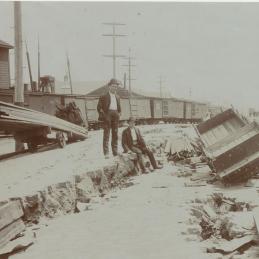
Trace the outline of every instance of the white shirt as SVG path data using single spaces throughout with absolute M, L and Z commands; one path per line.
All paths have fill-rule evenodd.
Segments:
M 118 110 L 117 107 L 117 100 L 115 94 L 113 94 L 109 92 L 110 96 L 110 103 L 109 110 Z
M 130 128 L 131 132 L 132 139 L 133 141 L 137 141 L 137 136 L 135 128 L 133 127 L 134 128 Z

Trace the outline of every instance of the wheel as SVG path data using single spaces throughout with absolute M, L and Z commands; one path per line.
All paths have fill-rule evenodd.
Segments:
M 32 140 L 27 142 L 28 150 L 32 153 L 36 152 L 37 150 L 37 144 Z
M 61 132 L 57 132 L 56 134 L 56 138 L 58 145 L 62 148 L 64 148 L 66 144 L 66 140 L 64 134 Z

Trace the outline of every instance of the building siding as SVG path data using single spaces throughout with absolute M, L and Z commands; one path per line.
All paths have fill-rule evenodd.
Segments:
M 9 88 L 10 86 L 10 78 L 9 61 L 9 50 L 5 48 L 0 48 L 0 88 Z

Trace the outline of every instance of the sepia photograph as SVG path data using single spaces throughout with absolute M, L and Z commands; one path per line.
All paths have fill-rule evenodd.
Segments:
M 113 1 L 0 1 L 0 259 L 244 259 L 259 259 L 259 2 Z

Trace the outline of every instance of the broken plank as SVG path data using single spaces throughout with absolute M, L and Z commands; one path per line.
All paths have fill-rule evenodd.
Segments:
M 219 241 L 219 243 L 214 245 L 213 248 L 214 250 L 215 248 L 215 252 L 219 252 L 224 254 L 231 253 L 239 249 L 240 249 L 247 244 L 255 240 L 255 235 L 248 235 L 240 238 L 236 238 L 229 241 L 223 239 Z
M 19 218 L 23 216 L 23 209 L 20 201 L 18 200 L 14 201 L 12 201 L 0 207 L 0 230 L 14 221 Z
M 22 220 L 20 219 L 18 219 L 7 226 L 1 230 L 0 231 L 0 248 L 4 247 L 10 240 L 20 233 L 25 229 L 25 226 Z
M 259 233 L 259 207 L 255 208 L 254 208 L 252 212 L 253 212 L 253 216 L 257 232 L 258 235 Z

